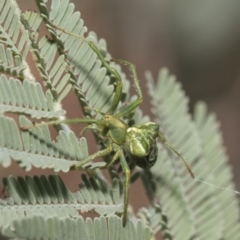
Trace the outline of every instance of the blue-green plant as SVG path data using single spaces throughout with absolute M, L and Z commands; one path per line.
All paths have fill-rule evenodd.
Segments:
M 48 168 L 56 172 L 79 168 L 89 175 L 82 175 L 82 184 L 77 192 L 71 192 L 58 175 L 26 177 L 10 176 L 2 180 L 9 196 L 0 200 L 0 227 L 1 233 L 11 239 L 152 239 L 160 231 L 163 239 L 239 239 L 240 235 L 238 202 L 235 194 L 205 185 L 201 182 L 192 180 L 181 162 L 178 158 L 186 158 L 197 178 L 221 187 L 234 189 L 233 176 L 223 146 L 218 124 L 213 114 L 207 114 L 206 105 L 201 102 L 196 105 L 193 117 L 188 113 L 188 100 L 173 76 L 165 69 L 160 70 L 156 84 L 150 72 L 145 73 L 156 125 L 160 125 L 162 143 L 155 143 L 158 130 L 155 135 L 148 129 L 146 136 L 150 134 L 153 157 L 148 150 L 143 158 L 147 160 L 154 160 L 155 165 L 149 169 L 140 169 L 134 165 L 139 165 L 136 148 L 129 148 L 134 139 L 127 141 L 125 137 L 118 145 L 114 128 L 124 125 L 120 132 L 136 129 L 134 137 L 139 138 L 136 132 L 149 125 L 149 117 L 143 115 L 138 106 L 142 100 L 141 89 L 133 65 L 123 61 L 113 61 L 106 48 L 106 41 L 97 39 L 96 33 L 91 32 L 86 35 L 86 29 L 79 13 L 74 11 L 74 5 L 66 0 L 52 0 L 50 10 L 46 0 L 36 0 L 40 12 L 21 12 L 15 0 L 5 0 L 0 3 L 0 91 L 0 162 L 3 167 L 9 167 L 13 161 L 17 161 L 21 167 L 28 171 L 34 166 L 40 169 Z M 145 206 L 134 214 L 128 206 L 128 185 L 141 176 L 150 201 L 150 206 Z M 66 124 L 75 122 L 92 123 L 82 130 L 92 130 L 100 149 L 109 149 L 109 151 L 101 150 L 95 155 L 103 156 L 104 161 L 93 163 L 93 157 L 88 155 L 88 141 L 83 137 L 79 138 Z M 69 120 L 64 117 L 66 112 L 61 105 L 62 101 L 69 93 L 74 90 L 85 117 L 84 119 Z M 118 63 L 127 64 L 133 71 L 133 79 L 139 97 L 129 95 L 130 84 Z M 56 142 L 51 139 L 48 126 L 54 123 L 58 133 Z M 43 25 L 47 28 L 50 39 L 38 33 L 39 25 Z M 31 71 L 30 64 L 35 64 L 41 76 L 40 82 Z M 107 167 L 111 178 L 107 181 L 100 169 Z M 81 212 L 94 212 L 98 215 L 93 218 L 85 217 Z M 114 123 L 109 127 L 109 118 L 114 114 Z M 126 178 L 119 167 L 118 160 L 119 156 Z M 136 172 L 130 177 L 129 173 L 134 167 Z M 32 122 L 45 121 L 32 127 Z M 19 127 L 14 116 L 19 116 Z M 30 62 L 27 57 L 31 55 L 34 60 Z M 38 82 L 44 83 L 44 90 Z M 169 142 L 177 148 L 170 147 Z M 156 155 L 156 144 L 159 150 Z M 116 152 L 114 157 L 110 152 Z

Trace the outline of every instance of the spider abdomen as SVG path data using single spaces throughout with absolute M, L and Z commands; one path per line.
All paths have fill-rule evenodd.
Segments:
M 154 165 L 155 161 L 156 163 L 158 153 L 158 149 L 156 143 L 156 139 L 158 135 L 159 130 L 159 126 L 155 123 L 151 122 L 143 124 L 139 125 L 136 125 L 127 129 L 126 138 L 126 148 L 130 156 L 135 162 L 139 167 L 145 168 L 149 168 Z

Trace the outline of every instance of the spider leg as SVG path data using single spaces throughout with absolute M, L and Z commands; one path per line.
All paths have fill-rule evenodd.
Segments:
M 102 157 L 105 156 L 113 151 L 113 147 L 111 143 L 109 144 L 108 144 L 106 148 L 95 153 L 86 158 L 85 160 L 81 161 L 78 163 L 72 166 L 71 166 L 70 170 L 76 170 L 81 169 L 82 166 L 87 163 L 98 157 Z
M 52 125 L 67 124 L 73 124 L 84 123 L 89 124 L 93 123 L 104 126 L 105 124 L 106 126 L 106 121 L 104 120 L 88 118 L 86 118 L 80 119 L 76 118 L 74 119 L 68 119 L 60 120 L 56 120 L 45 122 L 37 123 L 33 123 L 33 125 L 27 126 L 22 126 L 21 129 L 24 130 L 29 130 L 33 128 L 39 127 Z
M 142 103 L 143 99 L 142 91 L 140 86 L 138 76 L 137 78 L 136 68 L 133 64 L 129 62 L 124 60 L 114 59 L 113 60 L 113 61 L 118 62 L 122 64 L 127 65 L 132 73 L 132 75 L 134 82 L 134 86 L 138 95 L 138 98 L 131 103 L 131 104 L 119 111 L 116 115 L 117 118 L 120 118 L 128 115 L 132 112 L 134 112 L 137 107 Z
M 159 132 L 159 137 L 164 145 L 172 151 L 178 156 L 181 158 L 187 169 L 189 173 L 194 180 L 195 176 L 191 169 L 191 168 L 181 153 L 179 152 L 178 151 L 176 148 L 169 144 L 165 137 L 162 133 Z
M 107 71 L 115 77 L 116 81 L 116 89 L 114 95 L 113 100 L 109 109 L 106 113 L 112 115 L 115 111 L 120 101 L 122 94 L 122 80 L 120 74 L 114 68 L 110 66 L 109 61 L 105 59 L 101 52 L 98 48 L 93 42 L 88 40 L 83 37 L 79 36 L 68 31 L 57 26 L 54 26 L 55 28 L 60 30 L 63 32 L 73 36 L 87 43 L 89 46 L 96 54 L 101 61 L 103 66 L 107 69 Z M 143 100 L 142 92 L 141 89 L 137 75 L 135 66 L 131 63 L 125 60 L 113 59 L 112 61 L 118 62 L 120 63 L 128 66 L 132 73 L 133 78 L 134 82 L 134 86 L 137 92 L 138 96 L 138 98 L 125 108 L 119 111 L 116 117 L 123 117 L 129 115 L 129 113 L 134 111 L 141 103 Z
M 116 69 L 110 66 L 109 61 L 105 59 L 101 52 L 98 48 L 93 42 L 88 40 L 83 37 L 79 36 L 68 31 L 57 26 L 53 26 L 57 29 L 63 32 L 82 40 L 82 41 L 86 42 L 89 46 L 96 54 L 102 63 L 102 65 L 106 68 L 108 72 L 114 76 L 116 80 L 116 88 L 112 103 L 107 113 L 108 114 L 112 115 L 115 111 L 120 101 L 122 94 L 122 80 L 120 75 Z
M 108 168 L 120 157 L 122 150 L 121 148 L 118 148 L 116 152 L 110 162 L 105 165 L 106 166 L 100 167 L 100 169 L 104 169 Z
M 81 131 L 79 135 L 82 136 L 84 135 L 86 131 L 91 130 L 100 131 L 98 127 L 91 125 L 87 125 L 89 126 L 84 127 Z
M 127 221 L 127 214 L 129 199 L 129 194 L 130 178 L 130 170 L 123 153 L 123 151 L 121 151 L 120 158 L 121 165 L 123 170 L 125 174 L 124 192 L 124 203 L 123 220 L 123 226 L 125 226 Z
M 110 114 L 110 115 L 114 113 L 120 101 L 122 94 L 122 80 L 120 75 L 116 69 L 110 66 L 109 62 L 106 60 L 98 48 L 93 42 L 86 40 L 85 40 L 96 54 L 101 61 L 103 65 L 107 70 L 107 71 L 115 77 L 116 81 L 116 88 L 113 100 L 109 109 L 106 114 Z

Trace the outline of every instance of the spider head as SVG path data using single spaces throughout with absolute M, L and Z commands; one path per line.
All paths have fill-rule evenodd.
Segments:
M 136 165 L 145 169 L 148 168 L 152 167 L 155 163 L 157 159 L 158 154 L 158 150 L 156 142 L 156 138 L 158 137 L 159 127 L 160 126 L 153 122 L 149 122 L 144 124 L 132 126 L 127 129 L 126 138 L 126 148 L 130 156 L 135 162 Z

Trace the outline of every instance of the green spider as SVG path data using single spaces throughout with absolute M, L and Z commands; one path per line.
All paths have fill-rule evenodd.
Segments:
M 91 155 L 89 157 L 75 165 L 71 166 L 70 170 L 82 169 L 80 168 L 97 157 L 102 157 L 114 152 L 112 159 L 102 168 L 109 168 L 115 161 L 119 159 L 123 170 L 125 174 L 124 195 L 123 226 L 125 226 L 127 221 L 127 213 L 129 198 L 130 170 L 124 155 L 123 149 L 125 149 L 129 156 L 135 163 L 138 166 L 144 169 L 148 169 L 154 165 L 157 159 L 158 151 L 156 140 L 158 136 L 165 146 L 166 146 L 178 155 L 182 159 L 192 178 L 194 178 L 194 175 L 189 166 L 181 154 L 167 142 L 165 136 L 159 132 L 159 125 L 153 122 L 149 122 L 142 124 L 130 126 L 127 124 L 134 114 L 135 110 L 143 101 L 142 93 L 135 67 L 132 63 L 122 60 L 112 60 L 127 65 L 130 69 L 133 75 L 134 85 L 138 95 L 138 98 L 128 105 L 117 111 L 117 107 L 121 99 L 122 93 L 122 80 L 120 75 L 109 63 L 103 56 L 100 51 L 94 43 L 79 36 L 77 36 L 67 31 L 56 26 L 54 27 L 66 33 L 74 36 L 86 42 L 95 53 L 96 53 L 102 64 L 107 70 L 116 80 L 116 87 L 113 99 L 110 108 L 104 113 L 100 113 L 103 115 L 102 119 L 84 118 L 86 119 L 74 119 L 56 120 L 33 125 L 36 127 L 44 125 L 55 125 L 63 123 L 69 124 L 78 123 L 85 123 L 90 125 L 83 129 L 83 132 L 88 129 L 95 129 L 99 130 L 102 137 L 106 139 L 105 143 L 106 148 Z

